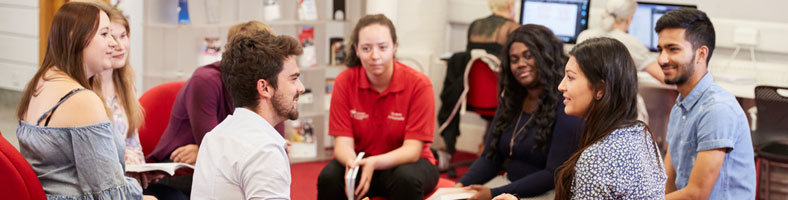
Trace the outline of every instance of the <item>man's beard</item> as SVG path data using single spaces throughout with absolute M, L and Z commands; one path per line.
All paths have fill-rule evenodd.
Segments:
M 294 107 L 293 108 L 292 104 L 288 105 L 288 101 L 294 103 L 293 99 L 288 100 L 286 99 L 285 98 L 281 92 L 275 92 L 275 93 L 272 99 L 272 103 L 274 110 L 278 116 L 283 116 L 287 118 L 287 119 L 294 120 L 298 119 L 299 114 L 298 110 Z M 298 97 L 298 95 L 296 95 L 294 99 Z
M 693 73 L 694 75 L 694 64 L 695 56 L 694 54 L 692 58 L 689 62 L 680 64 L 681 65 L 676 68 L 680 68 L 675 72 L 677 73 L 673 79 L 664 78 L 664 83 L 669 84 L 681 85 L 687 82 L 689 78 Z

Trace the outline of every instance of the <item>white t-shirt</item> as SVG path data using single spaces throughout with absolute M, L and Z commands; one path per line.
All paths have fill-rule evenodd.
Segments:
M 285 149 L 286 142 L 281 136 L 269 123 L 256 113 L 244 108 L 236 108 L 234 114 L 230 115 L 212 130 L 206 134 L 199 149 L 193 180 L 191 199 L 290 199 L 290 190 L 291 178 L 289 161 Z
M 656 56 L 652 55 L 646 46 L 640 40 L 633 36 L 622 31 L 615 29 L 610 31 L 606 31 L 599 29 L 589 29 L 584 31 L 583 31 L 578 35 L 577 44 L 578 44 L 588 39 L 596 37 L 607 37 L 615 39 L 623 43 L 627 48 L 632 57 L 635 64 L 638 70 L 639 71 L 643 70 L 647 65 L 656 61 Z

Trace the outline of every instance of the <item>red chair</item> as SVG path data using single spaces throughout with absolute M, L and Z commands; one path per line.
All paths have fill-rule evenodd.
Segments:
M 437 133 L 442 133 L 452 122 L 458 111 L 461 115 L 465 115 L 466 111 L 469 110 L 478 114 L 487 121 L 487 126 L 485 130 L 489 129 L 489 125 L 496 112 L 498 100 L 498 73 L 500 70 L 500 61 L 498 57 L 481 49 L 474 49 L 470 51 L 471 57 L 466 66 L 463 79 L 463 91 L 448 118 L 441 124 Z M 450 163 L 446 170 L 450 178 L 457 178 L 455 167 L 471 165 L 474 160 L 460 162 Z
M 472 54 L 472 62 L 469 68 L 466 68 L 466 87 L 468 90 L 466 97 L 467 106 L 471 108 L 465 108 L 465 110 L 470 110 L 484 117 L 492 118 L 494 116 L 497 106 L 497 87 L 498 79 L 497 74 L 499 70 L 500 63 L 494 55 L 488 54 L 485 52 L 477 57 L 473 57 L 473 51 Z M 493 59 L 496 61 L 485 61 L 488 59 Z
M 468 110 L 475 112 L 484 117 L 491 118 L 494 116 L 497 106 L 497 91 L 498 73 L 500 70 L 500 60 L 494 55 L 480 49 L 473 49 L 471 52 L 471 58 L 465 68 L 463 90 L 460 97 L 451 114 L 440 127 L 438 131 L 440 133 L 446 128 L 459 111 L 462 116 Z
M 46 199 L 46 195 L 38 178 L 31 166 L 24 158 L 4 137 L 0 137 L 0 176 L 3 180 L 0 184 L 0 193 L 3 199 L 36 200 Z
M 153 151 L 166 128 L 169 122 L 173 105 L 177 95 L 186 81 L 175 81 L 166 83 L 153 87 L 142 95 L 139 100 L 141 105 L 144 109 L 144 124 L 140 127 L 139 132 L 140 142 L 143 150 L 143 154 L 147 156 Z
M 435 189 L 427 195 L 426 194 L 425 199 L 429 198 L 438 188 L 448 188 L 455 187 L 453 186 L 457 183 L 449 179 L 443 178 L 439 178 L 439 180 L 437 184 Z M 374 198 L 370 198 L 370 200 L 385 200 L 388 198 L 380 197 L 372 197 Z

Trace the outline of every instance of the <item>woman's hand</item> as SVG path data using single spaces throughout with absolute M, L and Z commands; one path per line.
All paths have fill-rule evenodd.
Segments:
M 506 193 L 499 195 L 492 199 L 495 200 L 517 200 L 519 199 L 515 196 L 511 194 Z
M 465 188 L 468 190 L 474 190 L 477 192 L 476 193 L 468 199 L 472 200 L 490 200 L 492 197 L 490 188 L 480 185 L 471 185 Z
M 461 188 L 465 186 L 461 183 L 459 182 L 457 182 L 454 187 L 457 188 Z
M 195 144 L 189 144 L 177 148 L 172 152 L 170 158 L 173 162 L 177 162 L 186 163 L 194 165 L 196 162 L 199 147 Z
M 368 192 L 373 174 L 374 173 L 377 160 L 378 159 L 374 156 L 363 159 L 357 163 L 357 166 L 362 166 L 361 178 L 358 185 L 356 185 L 355 195 L 356 199 L 361 199 Z
M 134 172 L 128 172 L 127 171 L 126 176 L 130 177 L 135 178 L 143 189 L 147 188 L 149 184 L 156 183 L 162 178 L 164 177 L 164 173 L 150 172 L 138 172 L 140 173 Z

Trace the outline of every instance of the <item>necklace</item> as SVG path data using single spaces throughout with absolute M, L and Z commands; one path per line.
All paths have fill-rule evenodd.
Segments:
M 521 132 L 529 125 L 533 118 L 533 116 L 528 119 L 522 127 L 518 127 L 521 120 L 523 114 L 521 112 L 515 125 L 514 132 L 510 140 L 510 144 L 509 145 L 510 147 L 509 152 L 509 156 L 511 156 L 513 152 L 513 149 L 515 140 L 519 134 Z

